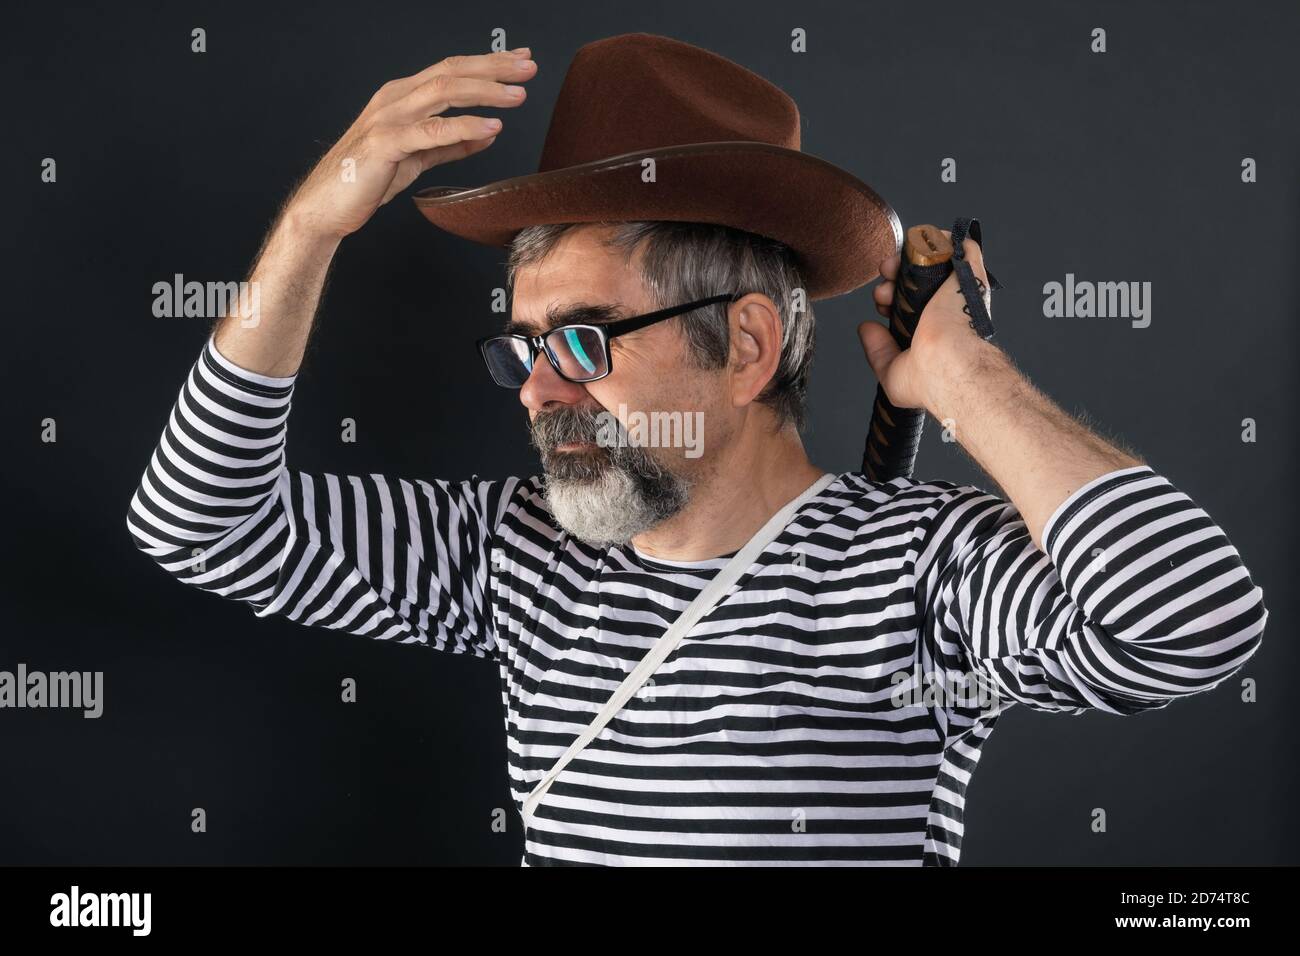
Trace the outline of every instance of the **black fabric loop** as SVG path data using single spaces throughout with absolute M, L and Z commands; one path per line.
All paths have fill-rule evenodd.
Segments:
M 965 255 L 964 240 L 968 236 L 982 248 L 982 238 L 978 218 L 957 217 L 950 234 L 954 248 L 952 265 L 957 275 L 960 289 L 966 301 L 963 311 L 971 317 L 970 327 L 982 338 L 988 339 L 993 336 L 995 329 L 983 299 L 984 285 L 975 275 Z M 986 266 L 990 289 L 995 290 L 1003 286 Z

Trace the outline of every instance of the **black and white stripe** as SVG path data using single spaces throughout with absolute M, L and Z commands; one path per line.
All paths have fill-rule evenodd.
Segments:
M 959 860 L 966 787 L 999 712 L 953 704 L 895 707 L 893 675 L 976 671 L 995 683 L 1002 700 L 1048 711 L 1134 714 L 1213 687 L 1239 669 L 1259 645 L 1268 612 L 1237 552 L 1205 512 L 1146 465 L 1104 474 L 1073 494 L 1049 520 L 1039 552 L 1014 506 L 975 487 L 902 478 L 881 485 L 847 472 L 812 499 L 657 671 L 652 681 L 558 777 L 526 837 L 525 864 L 828 864 L 953 865 Z M 518 805 L 667 626 L 726 560 L 665 563 L 630 548 L 592 549 L 560 531 L 546 510 L 538 477 L 449 481 L 302 473 L 285 466 L 284 439 L 294 380 L 251 374 L 220 356 L 210 338 L 185 385 L 126 515 L 136 545 L 181 581 L 304 624 L 494 659 L 501 674 L 513 787 Z

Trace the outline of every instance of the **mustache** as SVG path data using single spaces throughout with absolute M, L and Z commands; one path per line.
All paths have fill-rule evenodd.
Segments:
M 603 414 L 607 414 L 603 408 L 583 408 L 570 406 L 551 412 L 539 412 L 530 423 L 530 444 L 545 455 L 560 445 L 571 442 L 596 442 Z
M 539 451 L 544 471 L 555 479 L 587 480 L 597 478 L 610 468 L 624 473 L 644 488 L 653 489 L 675 480 L 667 465 L 659 460 L 649 449 L 629 444 L 601 445 L 602 427 L 607 430 L 613 421 L 621 434 L 627 434 L 620 421 L 603 407 L 564 406 L 553 411 L 538 413 L 529 424 L 530 443 Z M 558 446 L 571 442 L 589 442 L 597 447 L 592 453 L 581 455 L 568 454 L 557 451 Z

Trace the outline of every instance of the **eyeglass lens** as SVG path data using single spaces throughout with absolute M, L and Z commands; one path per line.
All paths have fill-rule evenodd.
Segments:
M 593 328 L 576 327 L 558 330 L 546 337 L 546 343 L 564 377 L 572 381 L 586 381 L 602 377 L 606 372 L 605 350 L 598 332 Z M 501 385 L 508 387 L 522 387 L 532 371 L 532 358 L 529 344 L 520 339 L 503 337 L 490 340 L 484 350 L 492 376 Z

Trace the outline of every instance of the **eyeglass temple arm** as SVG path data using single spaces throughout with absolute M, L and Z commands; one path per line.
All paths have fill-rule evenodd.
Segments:
M 744 293 L 736 292 L 712 296 L 682 305 L 659 310 L 624 320 L 604 324 L 599 327 L 605 330 L 607 336 L 612 337 L 634 331 L 667 318 L 682 314 L 707 305 L 725 301 L 734 301 L 742 297 Z M 562 326 L 536 336 L 530 336 L 517 333 L 511 334 L 497 333 L 477 339 L 475 345 L 480 348 L 491 339 L 506 337 L 512 337 L 527 340 L 536 348 L 540 348 L 546 336 L 555 332 L 563 331 L 566 327 Z
M 737 292 L 726 294 L 720 294 L 682 305 L 659 310 L 640 316 L 601 325 L 609 338 L 638 330 L 650 324 L 712 304 L 725 301 L 734 301 L 744 294 Z

